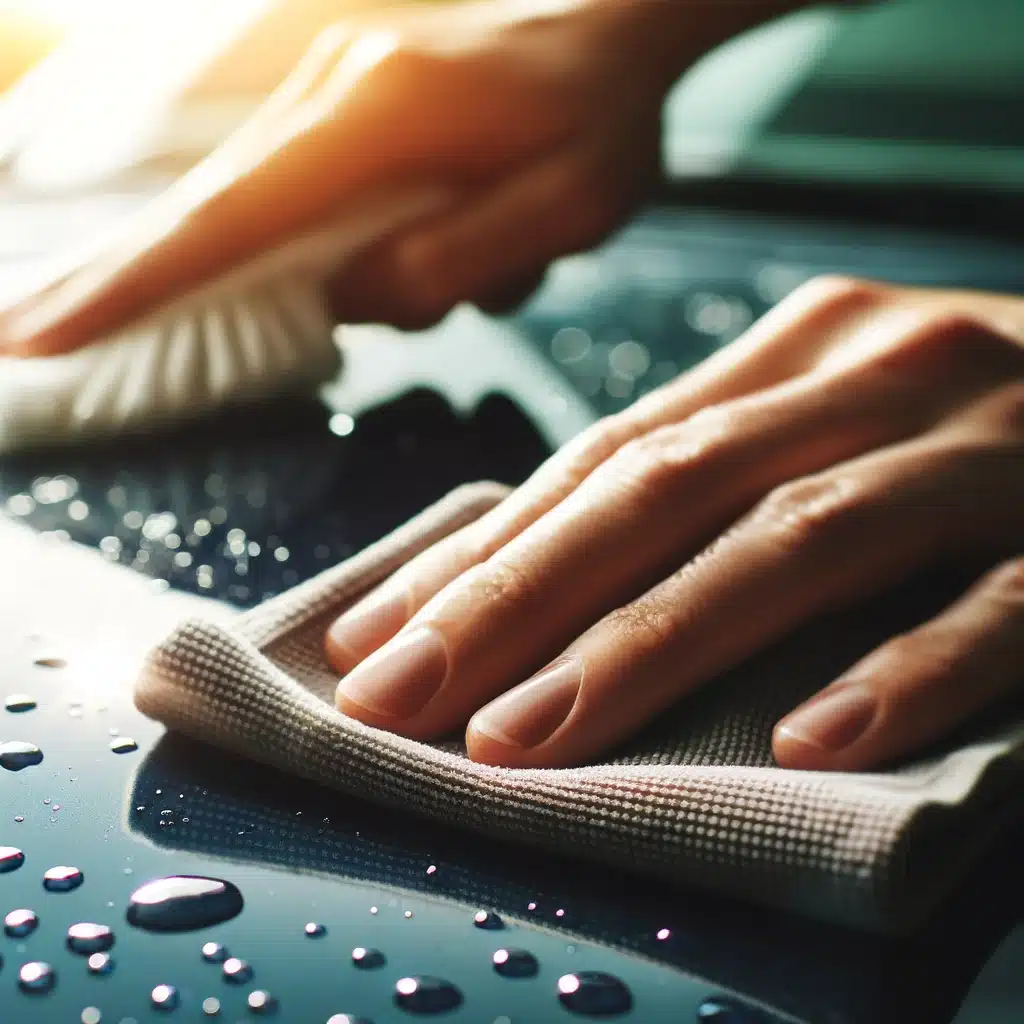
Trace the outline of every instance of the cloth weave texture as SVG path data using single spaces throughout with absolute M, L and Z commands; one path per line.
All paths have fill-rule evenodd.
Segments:
M 715 681 L 601 763 L 570 769 L 501 769 L 470 762 L 459 739 L 426 744 L 368 727 L 338 713 L 332 704 L 337 677 L 324 658 L 322 637 L 334 617 L 418 552 L 487 511 L 508 492 L 496 484 L 464 486 L 369 549 L 224 625 L 190 618 L 150 653 L 135 692 L 141 711 L 198 739 L 346 792 L 508 840 L 519 841 L 845 924 L 881 931 L 904 931 L 920 921 L 988 844 L 1018 803 L 1024 732 L 1019 721 L 998 723 L 909 765 L 878 773 L 814 773 L 779 769 L 772 762 L 769 737 L 777 719 L 878 641 L 870 626 L 851 614 L 815 624 L 761 658 Z

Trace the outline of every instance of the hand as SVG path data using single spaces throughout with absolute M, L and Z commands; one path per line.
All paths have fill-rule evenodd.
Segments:
M 778 764 L 793 768 L 861 770 L 910 755 L 1024 682 L 1024 299 L 974 293 L 918 290 L 824 277 L 804 286 L 711 360 L 581 435 L 489 514 L 416 558 L 329 628 L 327 658 L 341 674 L 336 706 L 353 718 L 418 739 L 438 737 L 467 722 L 468 755 L 479 762 L 516 767 L 558 767 L 586 763 L 639 729 L 667 707 L 819 613 L 863 600 L 932 563 L 981 555 L 994 569 L 943 614 L 877 649 L 776 726 L 772 743 Z
M 444 212 L 379 245 L 335 283 L 333 296 L 340 319 L 423 327 L 465 299 L 489 308 L 513 302 L 532 289 L 553 257 L 594 244 L 621 222 L 647 194 L 659 171 L 660 113 L 664 93 L 688 63 L 739 28 L 798 4 L 799 0 L 758 0 L 738 5 L 699 0 L 681 18 L 675 0 L 505 0 L 400 10 L 338 25 L 324 32 L 291 76 L 237 133 L 72 270 L 12 309 L 0 312 L 0 347 L 18 355 L 53 354 L 88 343 L 261 252 L 323 224 L 369 191 L 404 185 L 448 185 L 459 198 Z

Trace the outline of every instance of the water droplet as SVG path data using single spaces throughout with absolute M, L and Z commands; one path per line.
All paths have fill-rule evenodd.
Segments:
M 657 941 L 666 941 L 671 935 L 670 929 L 666 928 L 660 928 L 656 934 Z
M 179 994 L 177 989 L 173 985 L 165 984 L 160 984 L 153 988 L 151 995 L 151 1001 L 154 1008 L 167 1011 L 173 1010 L 178 1006 L 179 1000 Z
M 38 765 L 43 759 L 43 754 L 39 747 L 34 744 L 20 741 L 10 741 L 0 745 L 0 767 L 15 772 L 20 771 L 31 766 Z
M 119 737 L 112 740 L 109 745 L 109 749 L 116 754 L 124 754 L 136 751 L 138 748 L 138 744 L 134 739 L 127 737 Z
M 498 950 L 493 954 L 492 961 L 495 971 L 501 976 L 511 978 L 519 978 L 532 977 L 537 974 L 539 967 L 536 957 L 529 950 L 514 948 L 504 948 Z
M 277 1001 L 268 991 L 256 989 L 248 995 L 247 1002 L 250 1011 L 256 1014 L 273 1014 L 277 1008 Z
M 220 943 L 211 941 L 206 943 L 202 946 L 201 953 L 204 960 L 213 963 L 223 963 L 228 957 L 228 948 Z
M 373 915 L 377 915 L 379 911 L 378 912 L 378 907 L 374 906 L 371 906 L 370 910 L 370 914 Z
M 238 958 L 231 957 L 225 961 L 223 967 L 223 975 L 226 981 L 236 984 L 242 984 L 251 980 L 253 973 L 251 966 L 245 961 Z
M 560 908 L 555 911 L 555 916 L 560 918 L 565 916 L 565 909 Z
M 28 936 L 38 927 L 39 919 L 35 912 L 29 909 L 17 909 L 8 913 L 4 920 L 4 929 L 6 936 L 19 938 Z
M 318 938 L 324 936 L 327 932 L 327 928 L 323 924 L 315 922 L 308 922 L 304 927 L 304 931 L 307 936 L 313 938 Z
M 625 1013 L 632 1008 L 632 996 L 626 985 L 615 976 L 602 972 L 585 971 L 563 975 L 558 981 L 557 986 L 560 1000 L 567 1009 L 577 1013 L 593 1016 L 606 1016 Z
M 473 919 L 476 927 L 487 930 L 498 930 L 504 928 L 504 923 L 501 917 L 493 911 L 481 910 L 476 912 Z
M 51 803 L 51 798 L 47 797 L 42 800 L 44 805 L 49 806 Z
M 114 933 L 108 926 L 100 924 L 87 922 L 79 922 L 69 927 L 67 934 L 67 945 L 71 951 L 81 954 L 89 954 L 109 950 L 114 943 L 115 939 Z
M 11 872 L 21 867 L 25 860 L 25 855 L 20 849 L 8 846 L 0 846 L 0 874 Z
M 527 909 L 534 912 L 537 908 L 537 902 L 531 902 L 527 904 Z
M 101 1011 L 95 1007 L 87 1007 L 82 1010 L 80 1019 L 83 1024 L 100 1024 L 102 1017 Z
M 767 1021 L 764 1014 L 751 1007 L 747 1007 L 732 999 L 721 997 L 715 997 L 704 1001 L 697 1010 L 697 1024 L 761 1024 L 762 1020 Z
M 50 992 L 56 983 L 56 974 L 51 964 L 36 961 L 23 964 L 19 971 L 19 986 L 24 992 L 35 994 Z
M 407 909 L 404 913 L 404 917 L 407 919 L 411 919 L 414 915 L 413 916 L 413 911 Z
M 351 1014 L 343 1013 L 332 1015 L 325 1024 L 372 1024 L 372 1022 L 366 1018 L 359 1017 Z
M 4 704 L 6 711 L 14 713 L 23 713 L 34 709 L 38 706 L 35 699 L 29 695 L 21 693 L 17 693 L 6 696 Z
M 395 1003 L 401 1008 L 414 1013 L 439 1013 L 454 1009 L 462 1004 L 462 995 L 458 988 L 446 980 L 430 976 L 400 978 L 395 986 Z
M 370 947 L 360 947 L 353 948 L 351 955 L 352 962 L 356 966 L 365 969 L 373 969 L 378 968 L 384 965 L 386 961 L 384 954 L 378 949 Z
M 87 968 L 90 973 L 96 975 L 105 975 L 111 973 L 114 966 L 114 962 L 109 953 L 103 952 L 98 952 L 89 956 L 87 963 Z
M 203 1000 L 202 1007 L 204 1015 L 209 1016 L 215 1016 L 219 1014 L 221 1006 L 219 999 L 215 997 L 208 997 Z
M 20 815 L 16 815 L 13 820 L 17 823 L 21 823 L 25 821 L 24 816 Z
M 199 929 L 226 921 L 240 913 L 244 905 L 241 892 L 230 882 L 202 876 L 170 876 L 149 882 L 132 893 L 126 917 L 131 925 L 151 931 L 179 931 Z
M 43 876 L 43 887 L 52 892 L 67 892 L 78 888 L 84 882 L 84 873 L 76 867 L 63 865 L 59 865 L 48 869 Z
M 54 655 L 49 656 L 45 656 L 34 659 L 33 663 L 36 667 L 55 669 L 61 669 L 66 667 L 68 663 L 65 658 Z
M 426 870 L 426 873 L 428 876 L 436 874 L 437 868 L 435 865 L 430 865 Z

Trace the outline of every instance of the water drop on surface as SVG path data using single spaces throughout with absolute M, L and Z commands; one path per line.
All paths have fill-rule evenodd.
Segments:
M 109 748 L 114 754 L 125 754 L 138 750 L 138 744 L 134 739 L 127 737 L 118 737 L 110 741 Z
M 223 963 L 228 957 L 228 952 L 227 947 L 220 943 L 211 941 L 204 944 L 201 951 L 203 959 L 212 963 Z
M 8 846 L 0 846 L 0 874 L 8 873 L 21 867 L 25 860 L 25 855 L 20 849 Z
M 481 910 L 476 912 L 473 919 L 476 927 L 487 930 L 498 930 L 504 928 L 504 923 L 501 917 L 493 911 Z
M 555 911 L 555 916 L 560 918 L 565 916 L 565 909 L 560 908 Z
M 304 931 L 307 936 L 313 938 L 318 938 L 324 936 L 327 932 L 327 928 L 323 924 L 315 922 L 308 922 L 304 927 Z
M 495 971 L 501 976 L 511 978 L 520 978 L 533 977 L 538 973 L 539 965 L 535 956 L 527 950 L 514 948 L 510 949 L 503 948 L 498 950 L 493 954 L 492 961 Z
M 13 713 L 23 713 L 34 709 L 38 706 L 35 699 L 29 695 L 25 694 L 11 694 L 5 698 L 4 706 L 7 711 Z
M 366 1018 L 359 1017 L 354 1015 L 342 1013 L 333 1015 L 327 1020 L 326 1024 L 372 1024 L 372 1022 Z
M 404 913 L 404 917 L 407 919 L 411 919 L 414 915 L 413 916 L 413 911 L 407 909 Z
M 154 1008 L 167 1011 L 173 1010 L 178 1006 L 179 1000 L 179 994 L 177 989 L 173 985 L 165 984 L 160 984 L 153 988 L 151 995 L 151 1002 Z
M 428 876 L 436 874 L 437 869 L 435 865 L 431 865 L 426 869 L 426 873 Z
M 662 928 L 656 933 L 656 937 L 658 941 L 666 941 L 671 935 L 670 929 L 666 928 Z
M 67 934 L 67 946 L 73 952 L 86 955 L 109 950 L 116 940 L 113 931 L 106 925 L 87 922 L 79 922 L 69 927 Z
M 34 744 L 20 741 L 11 741 L 0 744 L 0 767 L 15 772 L 20 771 L 31 766 L 38 765 L 43 759 L 43 754 L 40 748 Z
M 102 1017 L 101 1011 L 95 1007 L 87 1007 L 82 1010 L 80 1019 L 82 1024 L 100 1024 Z
M 563 975 L 558 981 L 557 987 L 561 1003 L 572 1012 L 590 1016 L 609 1016 L 627 1013 L 632 1007 L 632 996 L 626 985 L 615 976 L 602 972 L 584 971 Z
M 251 1012 L 258 1014 L 272 1014 L 276 1012 L 277 1006 L 277 1001 L 270 993 L 264 990 L 255 990 L 248 995 L 247 1004 Z
M 531 911 L 535 911 L 537 907 L 537 906 L 536 902 L 531 902 L 527 904 L 527 909 Z
M 114 963 L 110 955 L 104 952 L 100 952 L 90 955 L 87 962 L 87 969 L 91 974 L 98 975 L 105 975 L 111 973 L 114 967 Z
M 26 963 L 20 968 L 18 983 L 23 992 L 35 994 L 46 993 L 52 990 L 56 982 L 56 973 L 51 965 L 44 962 L 37 961 Z
M 697 1014 L 697 1024 L 760 1024 L 763 1020 L 767 1023 L 766 1017 L 758 1010 L 746 1007 L 732 999 L 720 997 L 704 1000 L 698 1009 Z
M 53 892 L 67 892 L 78 888 L 84 882 L 84 873 L 76 867 L 60 865 L 48 869 L 43 876 L 43 885 L 46 890 Z
M 386 961 L 384 954 L 378 949 L 374 948 L 360 947 L 353 948 L 351 955 L 352 962 L 356 966 L 365 969 L 373 969 L 378 968 L 384 965 Z
M 225 980 L 235 984 L 242 984 L 251 980 L 253 973 L 251 966 L 245 961 L 238 958 L 233 957 L 226 960 L 223 965 L 223 975 Z
M 133 926 L 152 931 L 180 931 L 200 929 L 229 920 L 242 911 L 244 903 L 240 890 L 228 881 L 199 876 L 170 876 L 151 881 L 132 893 L 126 917 Z
M 373 915 L 377 915 L 378 913 L 378 907 L 374 906 L 371 906 L 370 910 L 370 914 Z
M 221 1006 L 219 999 L 215 997 L 208 997 L 203 1000 L 202 1007 L 204 1015 L 209 1016 L 215 1016 L 219 1014 Z
M 430 976 L 402 977 L 395 985 L 395 1003 L 401 1008 L 410 1012 L 423 1014 L 442 1013 L 460 1006 L 462 1002 L 462 995 L 458 988 L 446 980 Z
M 29 909 L 16 909 L 8 913 L 4 920 L 4 933 L 10 937 L 26 937 L 36 930 L 40 921 L 35 912 Z

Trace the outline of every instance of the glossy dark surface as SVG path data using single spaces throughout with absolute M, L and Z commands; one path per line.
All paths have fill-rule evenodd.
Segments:
M 920 935 L 898 941 L 860 935 L 665 887 L 649 880 L 487 841 L 357 802 L 175 736 L 134 711 L 126 683 L 110 678 L 101 662 L 79 663 L 60 643 L 66 623 L 52 617 L 49 597 L 10 575 L 4 585 L 20 594 L 4 622 L 3 690 L 32 698 L 35 709 L 0 712 L 0 739 L 38 745 L 45 759 L 16 773 L 0 771 L 0 844 L 24 850 L 25 864 L 0 876 L 0 913 L 26 906 L 40 915 L 34 933 L 0 939 L 0 1020 L 17 1024 L 78 1021 L 86 1008 L 100 1009 L 103 1021 L 204 1020 L 204 1002 L 230 1023 L 252 1018 L 251 993 L 271 993 L 279 1020 L 315 1024 L 344 1013 L 380 1023 L 409 1019 L 395 996 L 400 978 L 439 978 L 456 985 L 462 1004 L 438 1019 L 507 1024 L 574 1019 L 559 997 L 559 978 L 594 971 L 622 981 L 632 1004 L 617 1019 L 688 1024 L 715 997 L 740 1020 L 802 1019 L 827 1024 L 948 1021 L 997 938 L 1022 916 L 1018 837 L 996 853 Z M 361 417 L 341 435 L 331 429 L 331 412 L 312 400 L 232 413 L 173 434 L 68 451 L 34 453 L 0 462 L 0 497 L 12 517 L 48 535 L 53 559 L 69 536 L 97 550 L 96 556 L 153 578 L 152 601 L 170 586 L 248 607 L 364 546 L 460 482 L 485 477 L 517 482 L 545 456 L 545 445 L 507 397 L 487 396 L 467 415 L 457 414 L 440 394 L 424 389 Z M 124 920 L 132 892 L 147 880 L 177 874 L 212 876 L 237 884 L 246 905 L 236 917 L 192 932 L 156 933 L 134 929 Z M 66 947 L 68 928 L 81 921 L 108 925 L 116 937 L 109 958 L 93 962 Z M 644 360 L 636 348 L 620 350 L 599 324 L 579 320 L 601 365 L 634 373 Z M 507 977 L 495 970 L 494 953 L 502 948 L 527 950 L 539 965 L 533 977 Z M 689 365 L 706 350 L 681 343 L 671 361 L 655 353 L 622 402 L 650 385 L 658 362 Z M 71 891 L 46 891 L 42 873 L 58 864 L 78 867 L 86 880 Z M 61 585 L 90 606 L 102 595 L 77 579 L 70 563 Z M 354 948 L 379 950 L 386 962 L 370 971 L 352 959 Z M 248 964 L 252 977 L 231 985 L 224 970 L 233 957 Z M 477 927 L 473 916 L 482 909 L 502 919 L 499 930 Z M 34 967 L 20 983 L 21 966 L 35 961 L 52 964 L 55 979 Z M 545 343 L 576 324 L 566 310 Z M 138 748 L 116 755 L 110 745 L 127 736 Z M 730 288 L 751 288 L 749 274 L 734 271 Z M 564 334 L 552 356 L 574 352 Z M 313 938 L 305 928 L 310 921 L 327 929 Z M 541 345 L 541 327 L 531 326 L 531 344 Z

